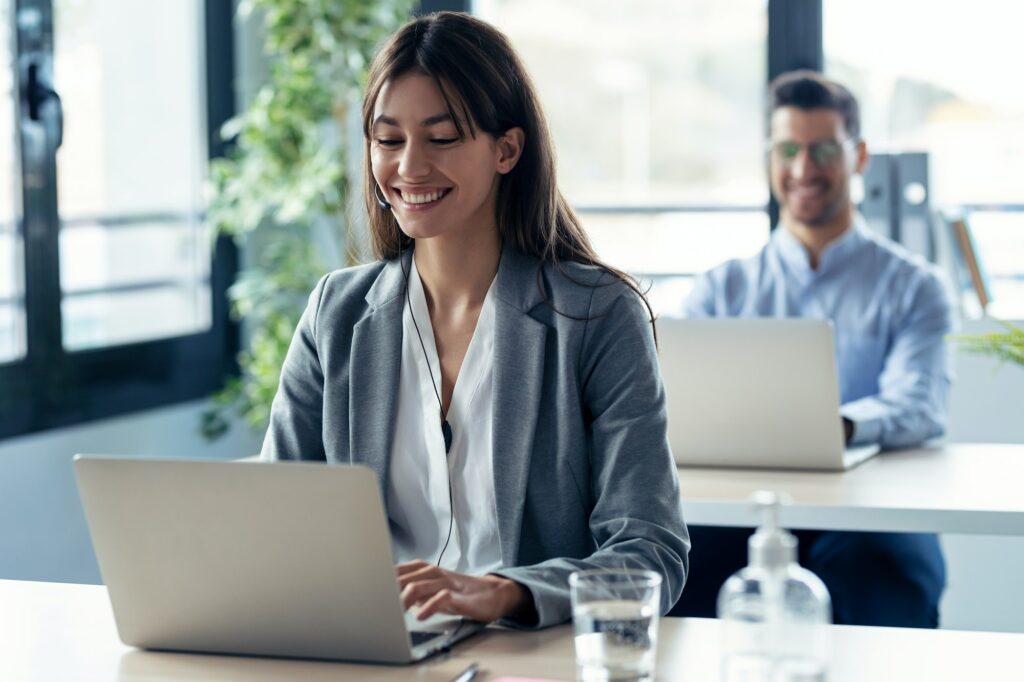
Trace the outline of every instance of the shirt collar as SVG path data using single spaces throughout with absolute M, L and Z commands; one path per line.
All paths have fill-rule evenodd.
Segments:
M 537 258 L 526 255 L 510 244 L 504 243 L 502 249 L 498 271 L 495 279 L 492 283 L 493 296 L 513 306 L 526 313 L 545 300 L 543 291 L 538 285 L 538 269 L 541 265 Z M 405 250 L 398 256 L 384 262 L 382 270 L 366 295 L 366 301 L 376 310 L 392 300 L 404 297 L 406 277 L 412 266 L 414 246 Z
M 801 282 L 805 283 L 816 277 L 824 275 L 837 267 L 841 267 L 866 239 L 865 232 L 867 228 L 862 217 L 856 213 L 852 227 L 838 238 L 826 246 L 821 255 L 817 271 L 811 268 L 810 255 L 806 247 L 783 226 L 779 224 L 773 232 L 771 241 L 784 264 Z

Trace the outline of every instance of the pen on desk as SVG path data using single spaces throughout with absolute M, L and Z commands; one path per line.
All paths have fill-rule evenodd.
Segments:
M 477 674 L 479 670 L 479 664 L 474 662 L 467 667 L 464 671 L 452 680 L 452 682 L 470 682 Z

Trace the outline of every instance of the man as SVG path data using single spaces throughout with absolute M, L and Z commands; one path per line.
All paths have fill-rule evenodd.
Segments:
M 752 258 L 727 262 L 700 278 L 684 309 L 688 317 L 804 317 L 833 321 L 842 406 L 840 414 L 849 444 L 878 443 L 884 448 L 910 447 L 943 433 L 951 373 L 943 338 L 951 330 L 952 316 L 945 290 L 933 267 L 873 232 L 855 211 L 850 196 L 850 179 L 865 169 L 869 154 L 860 133 L 858 103 L 847 89 L 810 71 L 780 75 L 770 86 L 768 163 L 771 189 L 780 207 L 780 223 L 765 248 Z M 831 592 L 836 623 L 929 627 L 938 626 L 938 604 L 945 582 L 944 562 L 935 535 L 882 533 L 800 532 L 800 562 L 820 576 Z M 692 571 L 677 614 L 714 616 L 715 594 L 726 577 L 745 563 L 747 530 L 691 527 Z

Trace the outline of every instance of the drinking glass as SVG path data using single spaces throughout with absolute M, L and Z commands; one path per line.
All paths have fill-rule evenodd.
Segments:
M 626 569 L 580 571 L 569 576 L 576 649 L 577 679 L 581 682 L 644 682 L 653 681 L 662 577 L 653 571 Z

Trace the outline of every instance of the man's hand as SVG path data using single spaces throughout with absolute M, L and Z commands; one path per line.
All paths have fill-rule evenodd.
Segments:
M 494 575 L 475 577 L 443 569 L 421 560 L 396 565 L 396 570 L 403 606 L 406 610 L 414 606 L 421 607 L 416 618 L 423 620 L 437 613 L 451 614 L 482 622 L 492 622 L 513 613 L 518 613 L 533 609 L 532 597 L 524 587 L 514 581 Z

